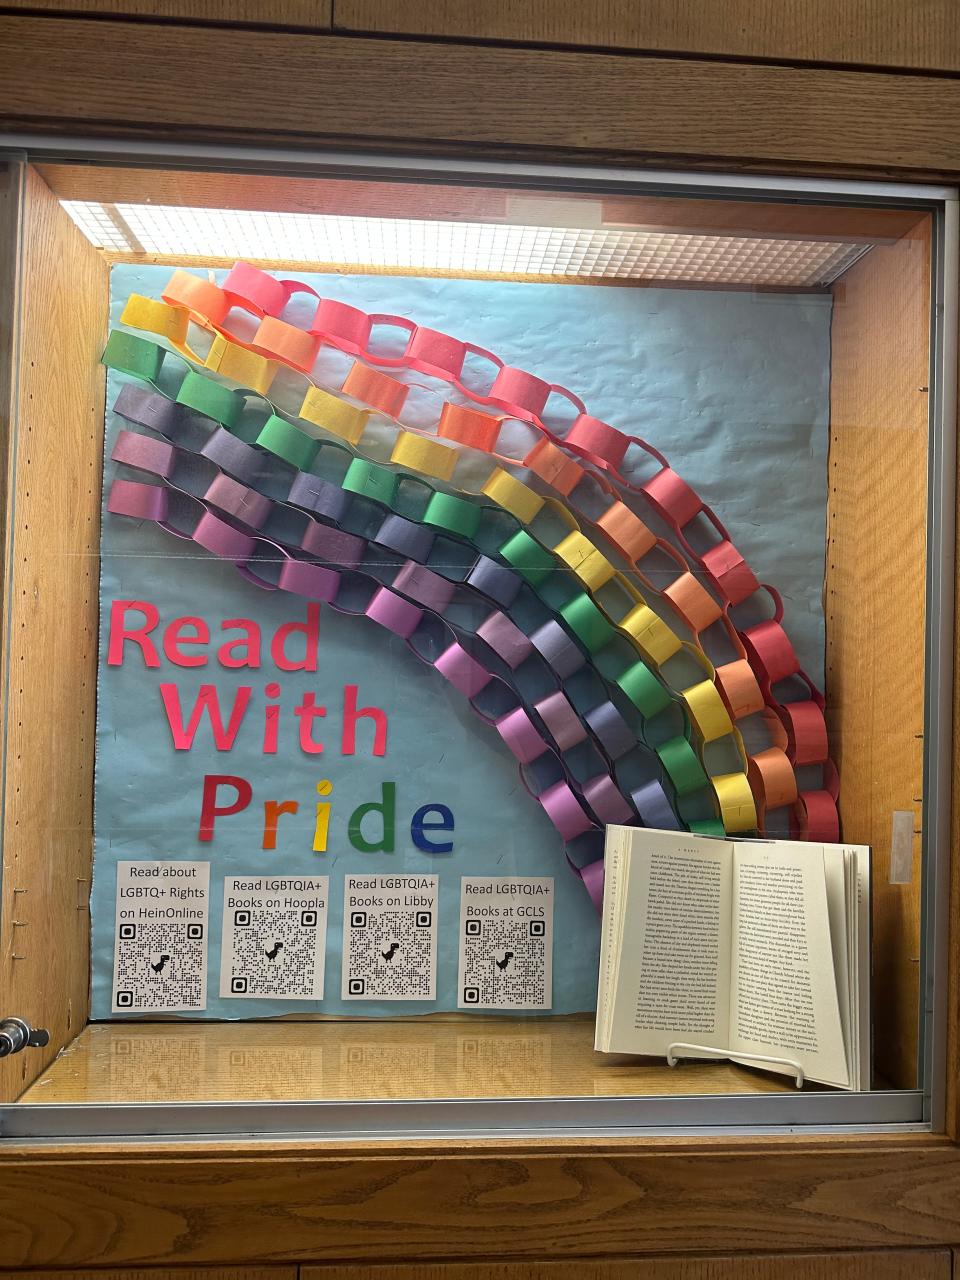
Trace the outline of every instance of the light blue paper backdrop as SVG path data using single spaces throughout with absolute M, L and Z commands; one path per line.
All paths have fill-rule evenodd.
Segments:
M 261 752 L 262 717 L 252 710 L 232 753 L 216 753 L 205 727 L 191 752 L 174 752 L 158 695 L 159 682 L 175 678 L 188 708 L 201 682 L 216 682 L 228 701 L 237 684 L 251 683 L 257 695 L 277 675 L 269 664 L 257 672 L 227 672 L 218 667 L 148 671 L 130 657 L 120 669 L 105 666 L 106 620 L 114 598 L 151 599 L 163 621 L 196 612 L 211 621 L 255 616 L 265 633 L 305 612 L 297 597 L 256 590 L 226 566 L 157 530 L 111 516 L 103 509 L 92 983 L 94 1018 L 110 1018 L 117 860 L 148 858 L 207 859 L 212 862 L 207 1017 L 236 1018 L 313 1011 L 364 1016 L 455 1010 L 459 882 L 461 874 L 556 876 L 553 1013 L 594 1008 L 599 924 L 581 885 L 565 868 L 560 844 L 548 819 L 520 787 L 514 762 L 498 738 L 469 711 L 464 700 L 379 627 L 323 611 L 319 673 L 283 675 L 281 751 L 273 757 Z M 824 296 L 527 284 L 378 276 L 304 275 L 318 292 L 371 311 L 397 313 L 487 347 L 509 362 L 577 391 L 592 414 L 652 441 L 717 511 L 762 581 L 774 583 L 784 595 L 787 627 L 806 668 L 819 683 L 823 667 L 822 583 L 824 567 L 830 304 Z M 331 875 L 325 1001 L 222 1000 L 217 996 L 223 875 Z M 339 1000 L 343 873 L 439 872 L 441 891 L 437 1002 L 381 1006 Z M 397 781 L 398 847 L 394 855 L 356 853 L 346 840 L 346 818 L 356 805 L 378 797 L 382 780 Z M 245 813 L 221 821 L 212 845 L 196 839 L 203 774 L 238 773 L 254 783 L 254 802 Z M 388 756 L 375 760 L 361 748 L 373 736 L 360 725 L 358 756 L 347 760 L 338 753 L 343 687 L 358 684 L 361 704 L 383 707 L 389 716 Z M 455 852 L 437 857 L 418 852 L 408 839 L 411 813 L 432 800 L 447 804 L 456 816 Z M 130 292 L 159 296 L 171 272 L 168 267 L 114 266 L 111 276 L 111 324 L 116 324 Z M 323 725 L 324 756 L 307 759 L 298 749 L 291 710 L 307 688 L 329 709 Z M 312 854 L 314 783 L 327 776 L 335 782 L 329 854 Z M 269 798 L 300 800 L 300 814 L 282 817 L 277 851 L 261 850 L 262 801 Z M 122 423 L 107 409 L 106 456 Z M 124 378 L 108 374 L 107 404 L 112 406 Z M 338 353 L 324 355 L 331 378 L 346 367 Z M 104 502 L 117 466 L 105 462 Z

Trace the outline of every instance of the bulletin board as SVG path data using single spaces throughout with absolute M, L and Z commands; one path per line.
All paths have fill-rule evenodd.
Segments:
M 101 564 L 92 972 L 94 1019 L 173 1014 L 224 1019 L 309 1014 L 363 1017 L 477 1010 L 528 1015 L 589 1011 L 595 1006 L 599 924 L 595 905 L 566 861 L 562 839 L 521 783 L 514 755 L 461 695 L 388 630 L 295 595 L 261 589 L 195 544 L 172 539 L 154 521 L 125 518 L 108 509 L 111 484 L 125 469 L 113 456 L 118 437 L 131 425 L 113 406 L 136 380 L 112 367 L 108 370 Z M 398 312 L 443 332 L 463 334 L 544 378 L 577 388 L 595 415 L 653 441 L 722 516 L 758 576 L 777 585 L 803 667 L 822 681 L 830 303 L 828 296 L 560 285 L 353 275 L 303 275 L 317 292 L 371 312 Z M 117 328 L 130 295 L 159 298 L 172 271 L 169 267 L 118 265 L 111 272 L 111 325 Z

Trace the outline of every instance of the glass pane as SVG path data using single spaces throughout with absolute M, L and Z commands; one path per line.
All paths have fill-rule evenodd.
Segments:
M 933 260 L 938 226 L 931 204 L 648 189 L 558 191 L 542 184 L 487 186 L 58 164 L 28 169 L 19 242 L 23 285 L 12 356 L 21 369 L 8 500 L 14 504 L 7 659 L 5 820 L 4 951 L 22 957 L 9 1011 L 51 1031 L 51 1045 L 11 1055 L 5 1097 L 27 1104 L 583 1099 L 586 1126 L 598 1099 L 626 1099 L 619 1123 L 641 1123 L 641 1100 L 708 1097 L 712 1123 L 793 1090 L 799 1064 L 813 1109 L 831 1088 L 870 1094 L 856 1117 L 884 1119 L 880 1096 L 919 1088 L 922 852 L 926 699 L 927 476 L 940 388 L 931 380 Z M 68 1124 L 124 1124 L 77 1110 Z

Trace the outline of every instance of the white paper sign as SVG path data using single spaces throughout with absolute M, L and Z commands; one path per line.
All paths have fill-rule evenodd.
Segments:
M 349 875 L 345 877 L 342 982 L 342 998 L 352 1000 L 431 1001 L 436 999 L 438 876 L 434 875 Z
M 461 1008 L 496 1009 L 549 1009 L 552 1004 L 553 917 L 554 885 L 553 877 L 500 877 L 466 876 L 461 878 L 460 942 L 459 947 L 458 1003 Z
M 324 966 L 330 879 L 326 876 L 281 877 L 255 874 L 224 877 L 223 919 L 219 995 L 225 997 L 256 999 L 322 1000 L 324 988 Z
M 116 920 L 112 1011 L 116 1012 L 179 1011 L 202 1010 L 206 1007 L 206 986 L 209 886 L 209 862 L 171 861 L 119 861 L 117 865 Z

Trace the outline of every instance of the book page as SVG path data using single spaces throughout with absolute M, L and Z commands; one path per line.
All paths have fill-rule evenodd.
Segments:
M 851 963 L 851 937 L 849 927 L 849 872 L 845 849 L 839 846 L 822 845 L 832 952 L 842 1033 L 846 1054 L 848 1078 L 856 1079 L 856 1029 L 854 1019 L 854 992 L 855 975 Z
M 842 1033 L 829 923 L 822 846 L 758 845 L 734 846 L 732 991 L 729 1043 L 739 1053 L 768 1055 L 796 1060 L 809 1078 L 842 1088 L 850 1085 Z
M 595 1048 L 599 1051 L 609 1051 L 610 1017 L 617 981 L 622 944 L 623 915 L 622 880 L 625 873 L 625 848 L 630 836 L 629 829 L 619 825 L 610 825 L 606 830 L 604 861 L 604 885 L 595 1036 Z
M 626 875 L 622 881 L 625 921 L 616 990 L 611 1006 L 609 1051 L 664 1055 L 669 1045 L 678 1041 L 721 1048 L 725 1047 L 729 1014 L 729 974 L 732 865 L 731 846 L 709 838 L 637 828 L 631 831 Z
M 856 873 L 856 894 L 853 906 L 857 917 L 855 958 L 856 1022 L 859 1068 L 859 1076 L 855 1083 L 861 1091 L 871 1090 L 872 1084 L 872 939 L 871 917 L 872 905 L 872 852 L 868 846 L 849 846 L 848 851 L 854 857 Z

